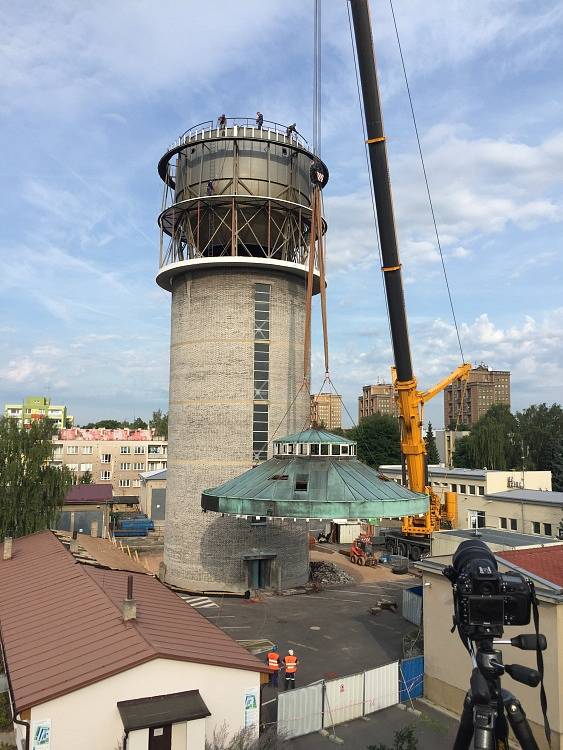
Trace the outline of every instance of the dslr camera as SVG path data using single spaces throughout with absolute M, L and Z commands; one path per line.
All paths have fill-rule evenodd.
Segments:
M 468 540 L 461 543 L 452 558 L 452 565 L 444 569 L 444 574 L 452 583 L 454 592 L 455 614 L 458 625 L 462 627 L 479 626 L 498 627 L 529 624 L 530 620 L 532 597 L 532 588 L 530 582 L 522 575 L 516 572 L 506 573 L 499 572 L 496 559 L 486 544 L 478 540 Z

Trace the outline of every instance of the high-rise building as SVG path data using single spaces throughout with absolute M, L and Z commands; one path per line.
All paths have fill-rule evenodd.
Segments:
M 55 405 L 51 403 L 51 399 L 47 397 L 30 396 L 25 398 L 22 404 L 5 404 L 4 409 L 4 417 L 8 418 L 17 419 L 20 427 L 26 427 L 31 425 L 35 421 L 47 418 L 53 421 L 56 427 L 60 429 L 73 426 L 74 418 L 67 413 L 67 407 L 63 405 Z
M 271 455 L 271 439 L 303 430 L 310 420 L 310 392 L 304 377 L 304 341 L 306 310 L 306 286 L 312 217 L 311 202 L 311 179 L 328 178 L 326 167 L 315 157 L 299 134 L 271 122 L 255 128 L 254 120 L 221 120 L 217 128 L 211 121 L 187 131 L 166 151 L 157 168 L 164 183 L 163 210 L 158 220 L 161 231 L 160 268 L 156 282 L 172 294 L 170 366 L 169 441 L 164 559 L 160 574 L 168 583 L 199 590 L 247 590 L 255 579 L 259 587 L 290 587 L 304 583 L 307 577 L 308 541 L 306 529 L 299 522 L 219 516 L 201 511 L 202 492 L 240 474 Z M 319 292 L 319 272 L 313 271 L 314 293 Z
M 342 398 L 340 394 L 325 393 L 321 393 L 316 395 L 311 395 L 311 423 L 329 430 L 340 429 L 342 425 Z
M 381 382 L 364 386 L 362 395 L 358 399 L 358 416 L 359 420 L 377 413 L 390 415 L 398 417 L 398 410 L 393 385 L 386 383 Z
M 493 369 L 482 363 L 470 371 L 467 383 L 457 380 L 444 390 L 444 424 L 446 428 L 470 429 L 494 404 L 507 404 L 510 408 L 510 371 L 494 371 Z
M 138 497 L 140 493 L 141 473 L 166 469 L 167 465 L 167 441 L 155 435 L 152 429 L 131 430 L 126 428 L 114 429 L 97 428 L 93 429 L 72 428 L 60 430 L 57 436 L 53 438 L 53 464 L 66 466 L 76 474 L 79 479 L 87 472 L 91 474 L 93 482 L 97 484 L 113 484 L 113 496 Z

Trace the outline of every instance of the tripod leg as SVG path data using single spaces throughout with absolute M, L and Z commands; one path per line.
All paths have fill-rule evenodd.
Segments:
M 453 750 L 469 750 L 473 736 L 474 729 L 473 724 L 473 704 L 470 693 L 467 693 L 465 698 L 460 722 L 455 741 L 453 746 Z
M 532 733 L 524 711 L 519 701 L 512 694 L 507 691 L 503 690 L 502 695 L 504 704 L 510 725 L 518 742 L 523 750 L 538 750 L 538 746 Z
M 479 704 L 474 707 L 473 721 L 474 725 L 474 750 L 496 750 L 497 746 L 496 735 L 495 731 L 498 715 L 498 711 L 496 705 L 492 704 L 484 705 Z

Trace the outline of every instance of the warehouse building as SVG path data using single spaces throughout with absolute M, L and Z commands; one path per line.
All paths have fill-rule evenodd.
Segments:
M 0 628 L 2 649 L 16 724 L 18 750 L 26 748 L 26 737 L 44 740 L 43 745 L 29 743 L 28 747 L 50 747 L 57 750 L 154 750 L 204 750 L 205 740 L 211 741 L 214 730 L 226 725 L 229 737 L 248 725 L 258 728 L 260 683 L 267 675 L 267 667 L 152 576 L 80 565 L 52 533 L 47 531 L 3 543 L 0 558 Z

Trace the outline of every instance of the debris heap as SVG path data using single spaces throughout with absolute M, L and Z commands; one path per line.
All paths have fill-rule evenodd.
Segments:
M 355 579 L 344 570 L 332 563 L 321 561 L 310 561 L 310 580 L 314 583 L 326 585 L 355 583 Z

